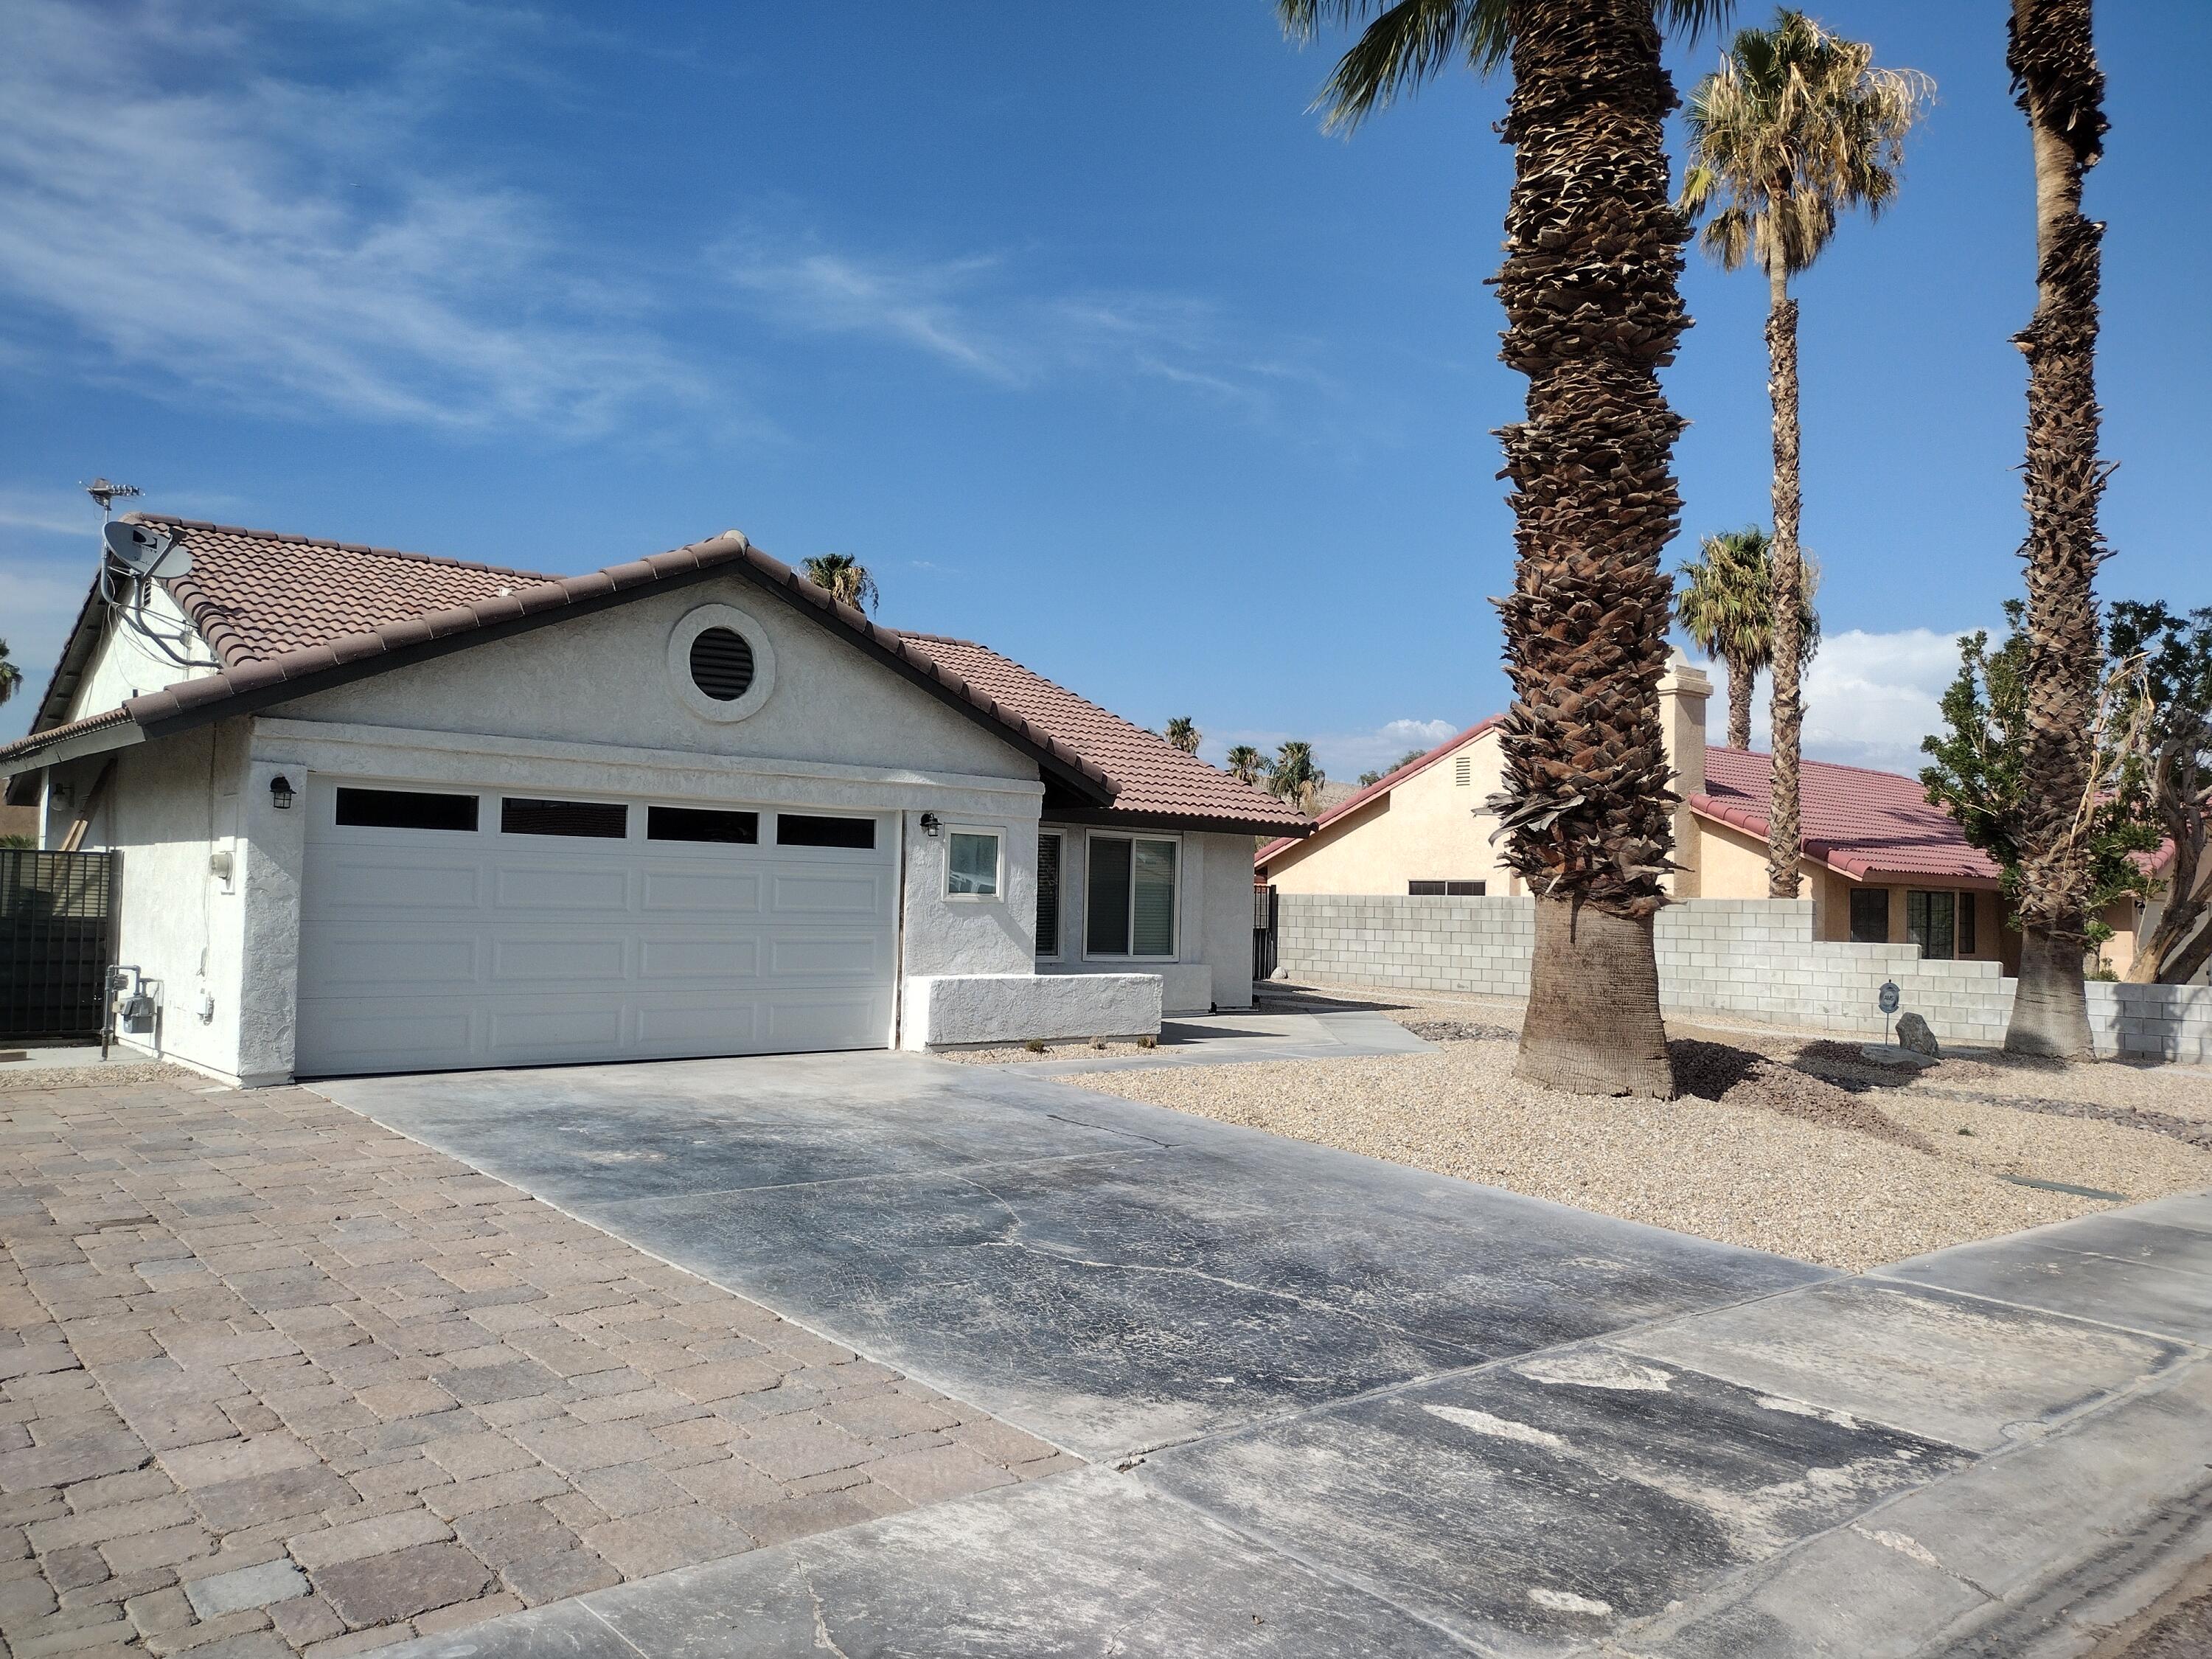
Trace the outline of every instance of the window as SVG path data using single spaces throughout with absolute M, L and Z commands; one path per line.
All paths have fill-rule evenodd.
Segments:
M 1977 951 L 1977 909 L 1976 895 L 1972 891 L 1962 891 L 1957 895 L 1958 914 L 1957 933 L 1959 956 L 1970 957 Z
M 1486 882 L 1479 880 L 1437 880 L 1421 879 L 1408 881 L 1407 890 L 1409 896 L 1481 896 L 1486 894 Z
M 1175 954 L 1178 843 L 1174 841 L 1097 835 L 1090 842 L 1090 866 L 1086 885 L 1086 950 L 1090 955 L 1170 957 Z
M 690 643 L 689 659 L 692 680 L 702 693 L 719 702 L 731 702 L 741 698 L 751 687 L 756 670 L 752 649 L 744 636 L 730 628 L 716 626 L 705 629 Z
M 869 849 L 874 848 L 876 823 L 872 818 L 823 816 L 780 812 L 776 816 L 776 844 L 788 846 Z
M 1037 859 L 1036 953 L 1041 958 L 1057 958 L 1060 953 L 1060 884 L 1062 836 L 1047 833 L 1040 835 Z
M 478 828 L 478 799 L 476 795 L 340 787 L 336 790 L 336 822 L 337 825 L 471 832 Z
M 1934 960 L 1951 960 L 1954 955 L 1955 894 L 1948 892 L 1908 891 L 1906 897 L 1907 934 L 1910 941 L 1920 946 L 1924 958 Z
M 623 804 L 508 797 L 501 799 L 501 828 L 502 833 L 550 836 L 621 839 L 626 836 L 628 809 Z
M 947 896 L 996 898 L 1000 890 L 1000 836 L 994 832 L 953 830 L 948 832 Z
M 1850 893 L 1849 914 L 1850 942 L 1887 944 L 1889 939 L 1889 894 L 1887 889 L 1853 888 Z
M 1462 755 L 1456 758 L 1455 780 L 1455 787 L 1470 787 L 1472 782 L 1472 756 Z
M 758 814 L 750 811 L 684 808 L 653 805 L 647 808 L 647 839 L 655 841 L 708 843 L 757 844 L 758 840 Z

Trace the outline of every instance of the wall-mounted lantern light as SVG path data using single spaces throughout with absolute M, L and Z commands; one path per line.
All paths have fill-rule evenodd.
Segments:
M 926 811 L 920 819 L 920 824 L 925 835 L 933 838 L 939 836 L 942 827 L 941 821 L 935 813 Z
M 272 806 L 276 811 L 289 810 L 293 805 L 295 792 L 287 778 L 280 774 L 271 779 L 270 786 Z

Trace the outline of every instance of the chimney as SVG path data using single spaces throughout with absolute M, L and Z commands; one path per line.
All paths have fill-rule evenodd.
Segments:
M 1713 685 L 1678 647 L 1671 650 L 1668 667 L 1658 687 L 1662 739 L 1673 791 L 1685 798 L 1705 792 L 1706 707 Z M 1688 806 L 1678 806 L 1674 814 L 1675 862 L 1682 867 L 1668 878 L 1667 890 L 1676 898 L 1698 896 L 1698 828 Z

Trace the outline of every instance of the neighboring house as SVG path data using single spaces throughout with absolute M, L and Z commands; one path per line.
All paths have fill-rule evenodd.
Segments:
M 1970 844 L 1950 815 L 1930 803 L 1917 778 L 1808 760 L 1800 773 L 1806 895 L 1813 902 L 1816 939 L 1918 943 L 1929 957 L 1996 960 L 2016 971 L 2020 940 L 2001 914 L 1997 866 Z M 1256 854 L 1257 879 L 1284 892 L 1422 895 L 1518 894 L 1526 889 L 1500 862 L 1491 838 L 1498 821 L 1484 806 L 1501 780 L 1500 720 L 1495 716 L 1469 728 L 1318 817 L 1310 836 L 1271 842 Z M 1662 730 L 1680 804 L 1675 817 L 1677 870 L 1668 887 L 1679 897 L 1765 897 L 1770 756 L 1706 746 L 1705 711 L 1711 681 L 1678 655 L 1661 686 Z M 2124 903 L 2106 915 L 2116 932 L 2105 959 L 2124 972 L 2138 933 L 2134 906 Z
M 189 574 L 137 587 L 137 604 L 111 606 L 94 585 L 27 738 L 0 749 L 11 802 L 36 801 L 45 847 L 84 822 L 84 845 L 121 852 L 119 951 L 160 1007 L 140 1043 L 225 1078 L 264 1084 L 298 1075 L 1136 1034 L 1169 1013 L 1249 1006 L 1251 837 L 1301 832 L 1296 811 L 980 645 L 880 627 L 732 533 L 574 579 L 141 514 L 191 555 Z

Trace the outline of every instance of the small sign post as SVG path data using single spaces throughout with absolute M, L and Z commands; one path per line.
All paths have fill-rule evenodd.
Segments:
M 1886 1044 L 1890 1041 L 1890 1022 L 1900 1006 L 1900 992 L 1894 981 L 1886 981 L 1880 988 L 1878 994 L 1878 1004 L 1883 1016 L 1882 1041 Z

